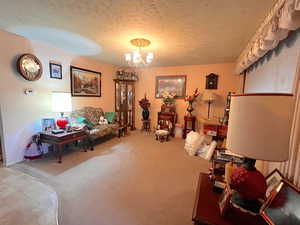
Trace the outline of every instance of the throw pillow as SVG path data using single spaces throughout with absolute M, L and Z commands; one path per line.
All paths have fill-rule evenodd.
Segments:
M 106 112 L 104 116 L 106 120 L 107 120 L 109 124 L 113 123 L 115 119 L 115 112 Z
M 77 116 L 76 121 L 80 124 L 85 123 L 83 122 L 87 119 L 84 117 L 78 117 Z
M 84 122 L 85 123 L 87 128 L 90 130 L 91 130 L 95 127 L 94 126 L 90 120 L 89 119 L 85 119 Z
M 91 130 L 92 130 L 94 126 L 93 125 L 87 118 L 83 117 L 77 117 L 76 119 L 79 124 L 85 124 L 88 129 Z

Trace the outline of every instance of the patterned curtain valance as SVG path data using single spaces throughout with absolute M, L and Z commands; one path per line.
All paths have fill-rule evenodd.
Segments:
M 238 58 L 235 70 L 236 74 L 240 74 L 268 52 L 276 47 L 281 40 L 285 39 L 288 35 L 289 31 L 298 29 L 300 26 L 300 0 L 278 0 L 271 11 L 268 15 L 246 47 Z

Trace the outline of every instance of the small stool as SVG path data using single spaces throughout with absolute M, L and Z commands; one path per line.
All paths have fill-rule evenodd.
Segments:
M 146 131 L 147 132 L 151 132 L 151 120 L 150 119 L 148 120 L 142 120 L 143 124 L 142 127 L 141 132 Z
M 169 131 L 165 130 L 158 130 L 155 132 L 156 140 L 159 140 L 160 142 L 169 141 L 169 135 L 170 135 Z
M 127 127 L 125 126 L 122 126 L 118 127 L 118 136 L 120 139 L 121 135 L 124 136 L 125 136 L 125 135 L 127 132 Z

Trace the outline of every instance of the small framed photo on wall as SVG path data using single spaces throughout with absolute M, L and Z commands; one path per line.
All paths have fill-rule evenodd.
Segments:
M 62 65 L 60 64 L 58 64 L 50 62 L 49 64 L 50 72 L 50 78 L 61 79 L 62 79 Z

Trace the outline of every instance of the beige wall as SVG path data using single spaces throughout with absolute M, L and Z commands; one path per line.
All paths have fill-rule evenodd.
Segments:
M 114 88 L 113 79 L 115 72 L 115 67 L 86 57 L 81 57 L 72 53 L 46 45 L 36 41 L 32 41 L 16 35 L 2 31 L 0 31 L 0 41 L 1 45 L 0 58 L 0 88 L 1 92 L 0 99 L 0 110 L 2 121 L 2 138 L 4 141 L 4 147 L 6 164 L 9 165 L 22 160 L 25 147 L 33 134 L 41 130 L 41 119 L 49 117 L 52 118 L 59 115 L 51 113 L 51 91 L 70 91 L 70 78 L 69 71 L 71 65 L 102 72 L 102 97 L 92 98 L 94 97 L 73 97 L 73 108 L 79 108 L 83 106 L 97 106 L 101 107 L 106 111 L 114 111 Z M 31 53 L 37 56 L 41 60 L 44 71 L 40 80 L 31 82 L 25 80 L 16 72 L 16 61 L 18 56 L 25 53 Z M 51 79 L 49 75 L 49 61 L 55 61 L 62 64 L 63 72 L 63 80 Z M 30 96 L 22 94 L 25 88 L 31 88 L 36 92 Z
M 157 121 L 157 113 L 160 109 L 162 103 L 162 99 L 155 99 L 155 84 L 156 76 L 161 75 L 187 75 L 187 87 L 186 94 L 192 94 L 195 89 L 198 88 L 202 94 L 205 88 L 205 76 L 211 73 L 214 73 L 219 75 L 218 89 L 213 91 L 218 95 L 216 102 L 213 103 L 211 109 L 211 115 L 215 118 L 223 116 L 224 110 L 224 106 L 226 102 L 226 97 L 229 91 L 239 91 L 241 86 L 241 76 L 233 75 L 234 64 L 212 64 L 208 65 L 181 66 L 175 67 L 162 67 L 142 69 L 136 87 L 136 103 L 137 107 L 136 118 L 136 124 L 137 128 L 141 128 L 141 109 L 138 104 L 138 101 L 146 94 L 151 103 L 150 113 L 150 117 L 152 120 L 152 126 L 154 126 Z M 183 118 L 186 112 L 187 104 L 183 99 L 177 99 L 175 103 L 179 122 L 183 124 Z M 199 96 L 195 112 L 198 120 L 207 117 L 207 104 L 202 102 Z

